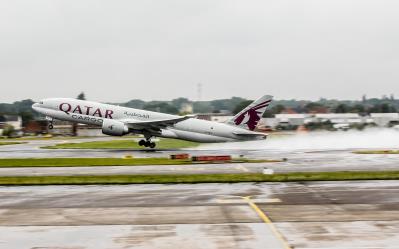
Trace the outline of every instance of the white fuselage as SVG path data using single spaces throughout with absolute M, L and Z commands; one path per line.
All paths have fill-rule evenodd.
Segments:
M 45 99 L 39 103 L 33 104 L 33 109 L 42 114 L 55 119 L 94 125 L 102 126 L 105 119 L 110 119 L 125 122 L 130 120 L 147 121 L 173 119 L 179 118 L 180 116 L 148 111 L 88 101 L 65 98 L 53 98 L 49 99 Z M 146 130 L 145 133 L 139 130 L 130 129 L 129 132 L 168 138 L 172 138 L 200 142 L 221 142 L 232 141 L 255 140 L 266 139 L 266 135 L 248 130 L 228 124 L 215 122 L 193 118 L 189 118 L 167 127 L 160 129 L 160 132 L 155 132 L 152 134 L 148 134 L 151 129 Z

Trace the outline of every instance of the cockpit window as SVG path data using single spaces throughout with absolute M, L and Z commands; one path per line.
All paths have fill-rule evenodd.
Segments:
M 43 105 L 43 101 L 40 101 L 39 104 Z

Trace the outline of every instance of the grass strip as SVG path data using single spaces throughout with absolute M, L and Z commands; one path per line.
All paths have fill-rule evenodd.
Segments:
M 24 159 L 19 158 L 0 159 L 0 167 L 65 167 L 108 166 L 134 166 L 157 165 L 186 165 L 190 164 L 213 163 L 211 162 L 193 162 L 190 160 L 174 160 L 167 158 L 98 158 L 22 158 Z M 279 162 L 278 160 L 255 160 L 240 158 L 241 159 L 232 160 L 231 163 L 246 163 Z M 213 162 L 216 163 L 225 163 L 223 162 Z
M 94 138 L 96 137 L 82 136 L 77 137 L 67 136 L 28 136 L 26 137 L 19 137 L 15 138 L 1 137 L 0 140 L 13 141 L 21 141 L 19 140 L 33 141 L 40 140 L 38 141 L 45 140 L 43 141 L 50 140 L 64 140 L 77 139 Z
M 5 136 L 0 136 L 0 140 L 12 141 L 27 140 L 65 140 L 84 139 L 89 139 L 104 138 L 104 136 L 56 136 L 46 135 L 44 136 L 26 136 L 13 138 L 3 137 Z M 139 136 L 135 135 L 126 135 L 122 137 L 123 139 L 134 138 L 139 138 Z
M 352 153 L 359 154 L 399 154 L 399 150 L 367 150 L 363 151 L 355 151 Z
M 92 175 L 86 176 L 31 176 L 9 177 L 0 177 L 0 185 L 79 185 L 102 184 L 179 184 L 184 183 L 188 184 L 195 183 L 228 183 L 251 182 L 287 182 L 310 181 L 333 181 L 356 180 L 399 180 L 399 171 L 387 171 L 381 172 L 377 172 L 321 172 L 301 173 L 303 172 L 268 175 L 258 174 L 220 174 L 188 175 L 122 175 L 96 176 Z
M 110 140 L 108 141 L 95 141 L 76 143 L 63 143 L 52 146 L 46 146 L 40 148 L 47 149 L 142 149 L 143 147 L 138 145 L 138 142 L 131 140 Z M 170 139 L 161 139 L 157 144 L 157 149 L 169 149 L 173 148 L 174 149 L 191 147 L 195 147 L 199 145 L 199 143 L 191 142 L 182 140 Z
M 10 145 L 19 144 L 23 144 L 26 142 L 0 142 L 0 146 L 3 145 Z

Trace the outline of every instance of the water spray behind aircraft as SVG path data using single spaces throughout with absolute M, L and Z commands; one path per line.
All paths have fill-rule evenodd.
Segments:
M 274 135 L 276 136 L 271 135 L 269 141 L 250 141 L 237 143 L 207 144 L 201 145 L 198 150 L 217 149 L 221 150 L 226 149 L 249 150 L 329 150 L 352 149 L 366 149 L 399 148 L 399 131 L 394 129 L 368 129 L 363 131 L 343 131 L 329 132 L 325 131 L 305 133 L 300 133 L 292 135 Z

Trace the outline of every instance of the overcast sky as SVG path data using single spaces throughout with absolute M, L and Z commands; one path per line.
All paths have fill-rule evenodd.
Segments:
M 320 97 L 344 99 L 360 99 L 363 93 L 370 97 L 393 93 L 399 97 L 399 1 L 369 0 L 261 0 L 257 1 L 211 0 L 108 1 L 92 0 L 24 0 L 1 0 L 0 5 L 0 102 L 9 102 L 29 98 L 36 100 L 48 97 L 74 97 L 83 90 L 90 100 L 121 102 L 136 98 L 148 100 L 167 100 L 182 96 L 197 100 L 197 83 L 202 82 L 202 100 L 236 97 L 255 98 L 264 94 L 272 94 L 278 99 L 296 98 L 303 99 L 316 99 Z

